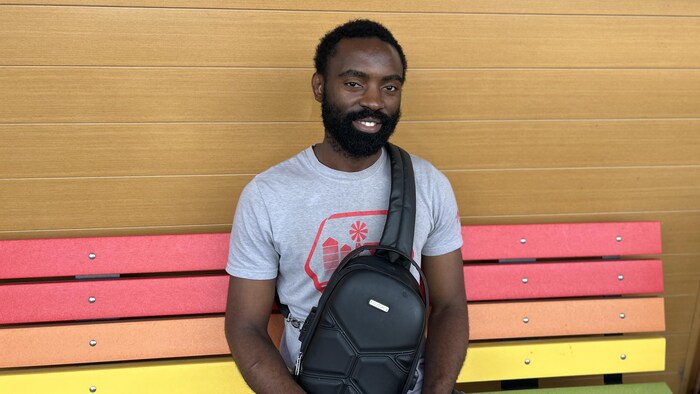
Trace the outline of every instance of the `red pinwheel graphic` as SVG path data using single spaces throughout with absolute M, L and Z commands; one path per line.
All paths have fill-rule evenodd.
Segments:
M 361 246 L 361 241 L 367 238 L 368 231 L 367 226 L 364 222 L 356 221 L 353 225 L 352 223 L 349 233 L 351 237 L 356 243 L 356 248 Z

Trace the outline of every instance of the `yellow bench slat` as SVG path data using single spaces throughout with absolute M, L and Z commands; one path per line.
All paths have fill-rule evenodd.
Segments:
M 0 393 L 26 394 L 45 393 L 60 394 L 89 393 L 90 387 L 95 387 L 98 394 L 146 393 L 152 394 L 197 393 L 238 394 L 253 393 L 244 381 L 230 357 L 213 357 L 200 359 L 186 359 L 151 362 L 137 362 L 118 364 L 103 364 L 99 366 L 20 369 L 0 371 Z
M 665 337 L 622 337 L 600 338 L 564 339 L 554 341 L 538 340 L 471 343 L 469 347 L 466 361 L 458 377 L 458 382 L 467 382 L 584 375 L 654 371 L 665 370 Z

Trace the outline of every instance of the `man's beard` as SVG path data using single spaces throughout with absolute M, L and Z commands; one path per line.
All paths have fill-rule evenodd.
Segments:
M 348 156 L 354 158 L 363 158 L 371 156 L 377 153 L 387 142 L 394 131 L 400 117 L 400 110 L 396 112 L 393 116 L 389 116 L 379 111 L 373 111 L 366 108 L 360 111 L 343 114 L 335 107 L 324 98 L 322 102 L 322 116 L 323 122 L 326 132 L 331 138 L 334 149 L 341 150 Z M 374 118 L 381 122 L 381 126 L 380 130 L 374 133 L 369 133 L 358 130 L 352 125 L 353 121 L 364 118 Z

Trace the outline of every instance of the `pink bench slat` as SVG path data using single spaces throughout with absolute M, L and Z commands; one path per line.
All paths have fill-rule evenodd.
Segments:
M 7 284 L 0 287 L 0 324 L 100 319 L 131 317 L 216 313 L 224 312 L 229 279 L 227 275 L 136 279 L 96 280 L 19 284 Z M 89 302 L 90 297 L 96 298 L 94 303 Z
M 500 300 L 589 296 L 660 293 L 664 291 L 662 264 L 660 260 L 603 260 L 599 261 L 573 262 L 562 263 L 554 262 L 508 264 L 500 263 L 464 265 L 465 288 L 468 301 Z
M 638 255 L 661 253 L 660 223 L 656 222 L 615 223 L 548 224 L 513 225 L 463 226 L 462 233 L 464 244 L 462 250 L 464 260 L 482 260 L 551 258 Z
M 229 233 L 210 234 L 163 235 L 151 236 L 76 238 L 28 240 L 12 240 L 0 242 L 0 279 L 86 275 L 209 270 L 219 270 L 225 268 L 228 252 Z M 94 253 L 94 259 L 90 259 L 90 253 Z

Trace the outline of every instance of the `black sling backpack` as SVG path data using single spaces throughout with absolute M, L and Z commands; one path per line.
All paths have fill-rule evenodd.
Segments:
M 301 348 L 295 372 L 297 383 L 308 392 L 314 394 L 405 393 L 415 385 L 417 365 L 422 355 L 427 323 L 428 289 L 423 273 L 411 257 L 414 233 L 416 204 L 414 175 L 410 157 L 405 151 L 391 144 L 387 144 L 391 165 L 391 189 L 386 223 L 379 245 L 362 246 L 349 253 L 341 262 L 329 280 L 317 306 L 313 308 L 303 325 L 300 336 Z M 424 291 L 409 270 L 413 265 L 422 279 Z M 281 306 L 282 313 L 288 313 L 288 308 Z M 366 251 L 375 252 L 368 255 L 360 255 Z

